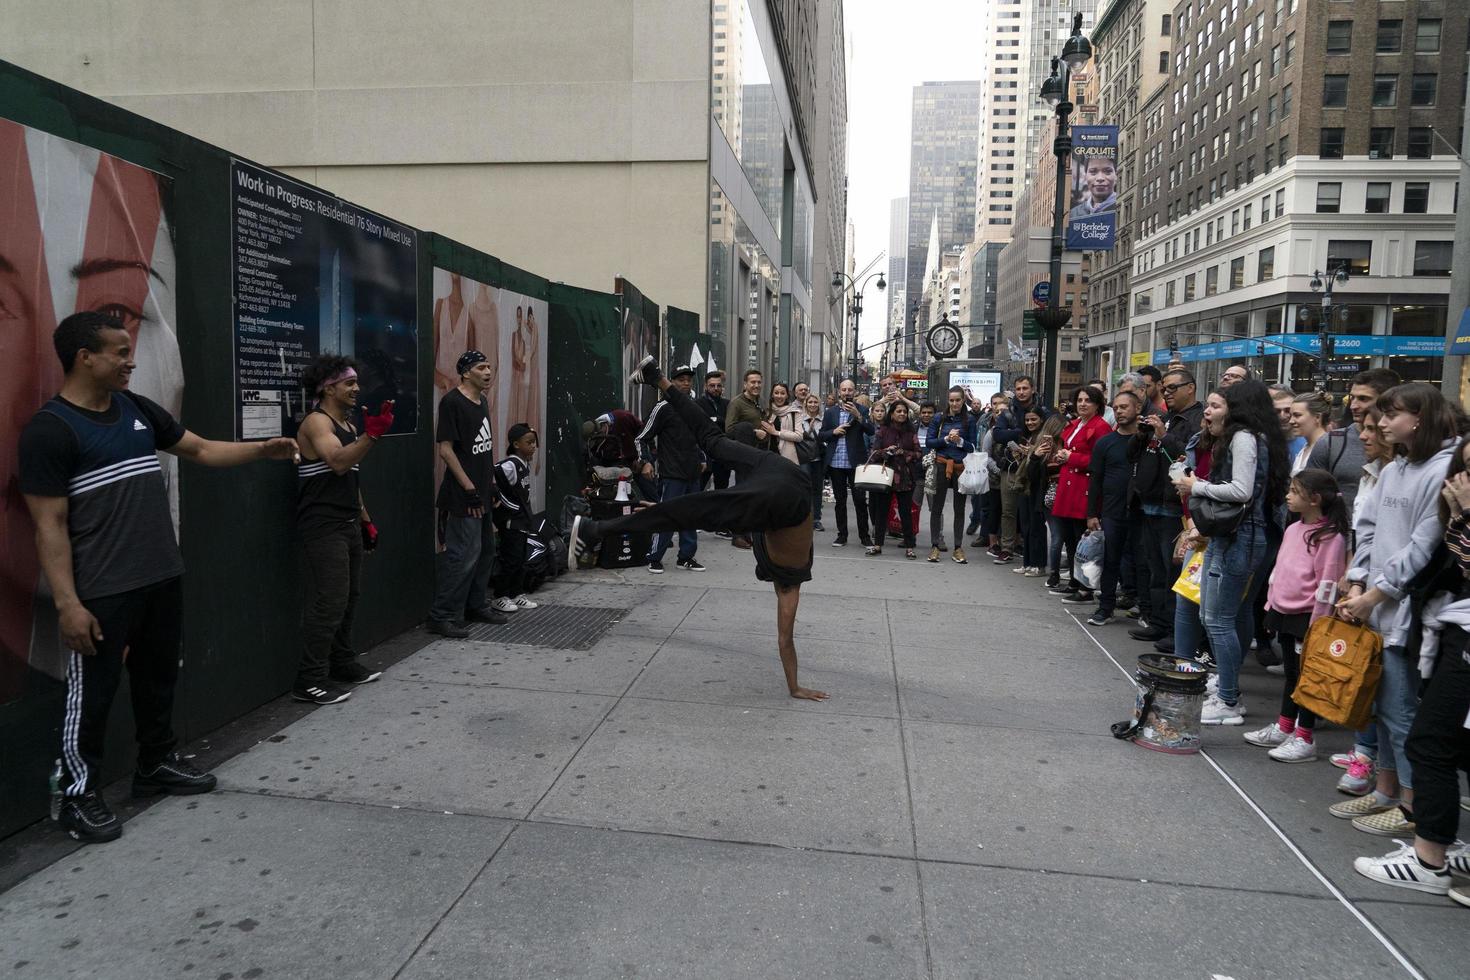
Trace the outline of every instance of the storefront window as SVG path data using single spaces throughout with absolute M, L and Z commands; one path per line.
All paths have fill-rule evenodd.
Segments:
M 710 334 L 724 345 L 729 363 L 720 366 L 734 371 L 769 363 L 769 355 L 779 331 L 780 270 L 778 265 L 764 252 L 745 223 L 735 211 L 718 183 L 712 179 L 710 213 L 710 277 L 708 319 Z
M 778 230 L 781 225 L 785 152 L 784 129 L 777 105 L 773 78 L 780 78 L 763 51 L 748 0 L 720 0 L 712 5 L 711 111 L 757 194 L 763 209 Z
M 1391 333 L 1396 336 L 1430 336 L 1441 337 L 1445 335 L 1446 323 L 1446 308 L 1437 306 L 1397 306 L 1392 308 Z

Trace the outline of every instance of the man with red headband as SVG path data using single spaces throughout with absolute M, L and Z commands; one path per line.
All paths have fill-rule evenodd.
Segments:
M 297 445 L 285 437 L 247 444 L 206 440 L 185 429 L 160 404 L 128 390 L 135 366 L 131 336 L 120 318 L 88 310 L 68 316 L 56 327 L 52 340 L 66 377 L 59 393 L 44 404 L 21 433 L 19 483 L 36 528 L 36 550 L 56 607 L 62 639 L 68 648 L 66 709 L 62 723 L 59 822 L 73 838 L 88 844 L 119 838 L 122 825 L 98 794 L 108 717 L 125 665 L 128 673 L 138 748 L 133 795 L 207 793 L 216 787 L 216 777 L 198 770 L 177 752 L 171 717 L 180 657 L 183 562 L 173 529 L 158 451 L 208 466 L 227 467 L 262 459 L 291 460 Z
M 375 549 L 378 534 L 362 499 L 358 476 L 360 462 L 393 424 L 392 401 L 384 401 L 377 415 L 364 415 L 363 439 L 352 421 L 360 391 L 354 361 L 338 354 L 321 354 L 303 370 L 302 386 L 317 398 L 316 407 L 301 421 L 297 437 L 299 445 L 297 522 L 306 557 L 302 656 L 292 694 L 293 699 L 324 705 L 346 701 L 353 685 L 370 682 L 382 675 L 358 664 L 351 636 L 364 552 Z

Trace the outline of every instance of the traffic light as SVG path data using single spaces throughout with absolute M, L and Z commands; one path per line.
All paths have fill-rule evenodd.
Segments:
M 1335 344 L 1335 338 L 1333 335 L 1324 333 L 1321 340 L 1321 354 L 1324 359 L 1330 359 L 1334 356 Z

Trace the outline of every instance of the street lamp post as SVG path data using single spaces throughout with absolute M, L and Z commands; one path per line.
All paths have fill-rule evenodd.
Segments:
M 1350 276 L 1347 264 L 1344 262 L 1339 264 L 1335 270 L 1330 268 L 1325 278 L 1319 270 L 1314 273 L 1309 285 L 1313 292 L 1322 292 L 1319 322 L 1319 345 L 1318 372 L 1320 389 L 1325 392 L 1329 382 L 1329 368 L 1328 363 L 1334 352 L 1335 343 L 1331 331 L 1331 322 L 1333 311 L 1333 292 L 1335 284 L 1348 282 Z
M 856 284 L 852 278 L 842 271 L 836 271 L 830 285 L 835 288 L 842 288 L 845 280 L 847 287 L 853 291 L 853 296 L 850 309 L 852 320 L 852 353 L 851 376 L 856 381 L 860 362 L 858 357 L 859 351 L 859 330 L 863 299 L 863 293 L 868 283 L 874 278 L 878 280 L 877 287 L 880 292 L 886 289 L 886 280 L 882 272 L 875 273 L 864 279 L 861 285 Z
M 1038 313 L 1037 321 L 1044 329 L 1043 384 L 1050 388 L 1056 376 L 1059 331 L 1071 321 L 1071 310 L 1062 306 L 1062 261 L 1064 246 L 1064 230 L 1068 197 L 1068 179 L 1072 150 L 1069 122 L 1074 107 L 1071 101 L 1071 73 L 1081 68 L 1092 59 L 1091 43 L 1081 32 L 1083 15 L 1079 12 L 1074 15 L 1072 33 L 1066 42 L 1059 58 L 1052 59 L 1052 74 L 1042 85 L 1040 97 L 1055 108 L 1057 119 L 1057 133 L 1054 144 L 1057 172 L 1050 260 L 1050 292 L 1046 308 Z

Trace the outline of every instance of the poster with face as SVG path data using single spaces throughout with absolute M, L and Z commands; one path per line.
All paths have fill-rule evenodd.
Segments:
M 1118 193 L 1120 185 L 1118 127 L 1113 125 L 1073 126 L 1072 133 L 1071 203 L 1066 228 L 1066 249 L 1099 252 L 1115 246 L 1118 215 Z
M 532 503 L 539 509 L 544 507 L 545 469 L 543 425 L 546 415 L 547 303 L 437 268 L 433 272 L 434 388 L 435 425 L 438 405 L 444 394 L 459 384 L 456 363 L 467 349 L 483 352 L 495 372 L 487 392 L 497 460 L 505 458 L 511 450 L 507 437 L 510 426 L 523 421 L 537 431 L 541 444 L 530 464 L 532 472 Z M 435 487 L 443 477 L 444 465 L 435 454 Z
M 185 382 L 175 328 L 176 259 L 167 210 L 170 188 L 167 178 L 97 150 L 0 118 L 0 488 L 0 704 L 20 697 L 28 669 L 61 677 L 62 652 L 49 596 L 33 546 L 34 529 L 18 486 L 18 438 L 33 413 L 61 387 L 62 372 L 50 340 L 57 323 L 71 313 L 89 309 L 120 317 L 132 337 L 136 364 L 129 387 L 179 416 Z M 178 493 L 176 459 L 165 454 L 162 459 L 176 530 Z

